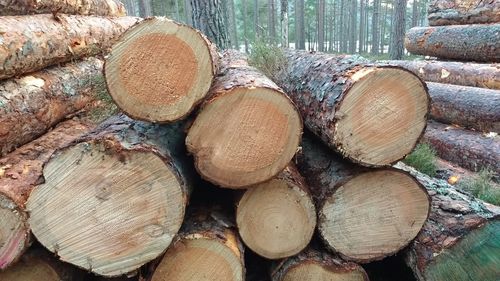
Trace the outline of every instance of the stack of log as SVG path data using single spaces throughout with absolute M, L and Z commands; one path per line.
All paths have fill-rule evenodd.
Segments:
M 400 67 L 370 63 L 356 56 L 339 56 L 293 51 L 286 53 L 290 63 L 279 73 L 275 83 L 247 63 L 246 57 L 235 51 L 226 51 L 221 57 L 213 46 L 199 31 L 164 18 L 149 18 L 128 29 L 113 46 L 106 59 L 103 71 L 110 96 L 124 113 L 110 118 L 95 128 L 69 121 L 0 159 L 0 266 L 7 269 L 0 273 L 0 280 L 37 280 L 41 271 L 48 280 L 78 280 L 82 274 L 76 267 L 105 278 L 125 276 L 157 281 L 170 280 L 370 280 L 362 265 L 399 253 L 408 257 L 407 262 L 419 280 L 442 280 L 442 276 L 457 275 L 456 280 L 495 280 L 499 263 L 493 249 L 499 244 L 499 210 L 459 192 L 448 185 L 434 182 L 403 166 L 392 166 L 412 151 L 425 130 L 430 102 L 426 86 L 416 75 Z M 248 251 L 265 258 L 263 274 L 250 270 Z M 34 248 L 22 255 L 29 246 L 30 237 L 52 253 L 40 255 Z M 489 267 L 484 267 L 477 261 L 486 259 Z M 470 271 L 459 276 L 457 269 Z M 473 249 L 476 255 L 466 255 Z
M 389 63 L 401 66 L 413 72 L 426 81 L 432 101 L 430 116 L 434 121 L 430 122 L 423 140 L 433 146 L 441 158 L 475 172 L 485 169 L 500 174 L 500 140 L 498 136 L 500 129 L 500 61 L 500 1 L 460 0 L 432 0 L 428 11 L 429 27 L 414 27 L 406 33 L 405 46 L 412 53 L 425 56 L 436 57 L 440 60 L 406 61 L 390 61 Z

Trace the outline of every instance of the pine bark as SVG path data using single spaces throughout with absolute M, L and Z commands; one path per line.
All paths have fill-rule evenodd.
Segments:
M 281 10 L 280 9 L 281 35 L 281 45 L 284 49 L 289 47 L 289 30 L 288 23 L 289 25 L 288 18 L 288 1 L 286 0 L 280 0 Z
M 131 17 L 107 18 L 91 16 L 79 16 L 59 15 L 55 16 L 46 14 L 41 15 L 0 17 L 0 28 L 3 32 L 3 47 L 0 51 L 0 80 L 39 70 L 51 65 L 68 61 L 82 57 L 105 53 L 125 30 L 136 23 L 139 19 Z
M 492 62 L 500 62 L 500 23 L 496 24 L 480 25 L 460 25 L 432 27 L 418 27 L 410 29 L 406 34 L 405 42 L 405 46 L 408 51 L 414 54 L 437 57 L 439 58 L 465 61 Z
M 199 30 L 209 38 L 213 42 L 217 45 L 218 48 L 225 49 L 230 47 L 228 28 L 225 23 L 224 17 L 226 6 L 222 4 L 221 0 L 191 0 L 193 27 Z
M 470 63 L 452 62 L 431 60 L 413 61 L 384 61 L 387 63 L 400 66 L 410 71 L 411 71 L 425 81 L 466 86 L 487 88 L 494 89 L 500 89 L 500 71 L 496 64 L 482 64 Z
M 324 30 L 325 24 L 325 0 L 319 0 L 316 9 L 317 7 L 318 22 L 317 20 L 318 27 L 317 25 L 318 37 L 318 51 L 322 52 L 326 50 L 324 49 L 325 39 L 324 41 L 325 33 L 325 28 Z
M 429 143 L 436 150 L 438 155 L 442 158 L 469 170 L 478 172 L 482 169 L 489 169 L 496 173 L 500 173 L 500 154 L 497 152 L 500 151 L 500 139 L 496 136 L 488 136 L 478 132 L 470 131 L 455 127 L 442 124 L 435 122 L 429 122 L 424 136 L 423 141 Z
M 0 0 L 0 16 L 13 16 L 20 15 L 43 14 L 48 14 L 55 12 L 64 14 L 79 15 L 113 16 L 117 17 L 126 15 L 126 11 L 124 6 L 119 0 L 47 0 L 27 0 L 23 1 L 15 0 Z
M 380 31 L 380 4 L 381 0 L 374 0 L 373 5 L 372 26 L 372 33 L 371 50 L 371 54 L 376 55 L 378 55 L 379 51 Z
M 296 26 L 295 24 L 296 32 L 296 38 L 297 42 L 296 49 L 306 50 L 305 49 L 305 15 L 305 9 L 304 0 L 296 0 L 295 4 L 296 4 L 295 8 Z
M 434 0 L 429 3 L 428 14 L 429 25 L 433 26 L 452 25 L 477 24 L 497 23 L 500 22 L 500 2 L 496 1 L 468 0 Z
M 95 91 L 104 91 L 102 73 L 102 61 L 95 58 L 90 58 L 79 62 L 69 63 L 61 67 L 56 66 L 15 79 L 5 80 L 0 83 L 0 157 L 20 146 L 40 136 L 67 116 L 84 108 L 94 99 Z
M 427 84 L 432 101 L 431 106 L 431 118 L 440 122 L 448 124 L 455 124 L 463 127 L 485 132 L 500 132 L 500 90 L 494 90 L 472 87 L 427 82 Z
M 31 243 L 30 233 L 30 229 L 27 222 L 28 214 L 25 209 L 25 204 L 32 189 L 41 182 L 43 176 L 42 171 L 43 167 L 55 150 L 68 144 L 91 129 L 91 125 L 81 122 L 73 120 L 69 120 L 60 124 L 54 129 L 41 137 L 0 159 L 0 209 L 17 214 L 17 222 L 9 221 L 4 217 L 5 221 L 2 221 L 3 227 L 11 223 L 17 226 L 2 232 L 4 236 L 0 238 L 0 269 L 4 269 L 8 267 L 18 260 Z
M 365 51 L 364 49 L 365 29 L 365 15 L 367 8 L 366 6 L 365 8 L 365 0 L 360 0 L 360 18 L 359 37 L 359 45 L 358 52 L 361 53 Z
M 407 0 L 396 0 L 394 6 L 393 13 L 392 27 L 390 47 L 390 58 L 395 60 L 403 58 L 404 52 L 404 46 L 403 42 L 404 38 L 406 23 L 406 10 Z

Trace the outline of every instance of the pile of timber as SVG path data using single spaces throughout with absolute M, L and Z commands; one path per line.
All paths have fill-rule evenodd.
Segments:
M 48 280 L 85 280 L 85 271 L 106 278 L 161 281 L 234 280 L 336 280 L 367 281 L 371 277 L 361 266 L 398 253 L 408 256 L 408 264 L 419 281 L 434 280 L 454 274 L 456 280 L 495 280 L 500 262 L 492 250 L 499 242 L 498 209 L 462 194 L 459 199 L 451 186 L 439 186 L 403 165 L 392 166 L 411 152 L 424 133 L 430 108 L 430 99 L 426 85 L 417 75 L 399 66 L 373 63 L 356 56 L 338 56 L 287 50 L 288 66 L 277 74 L 275 83 L 248 64 L 245 55 L 229 50 L 219 55 L 215 47 L 197 30 L 164 18 L 149 18 L 128 29 L 112 47 L 103 70 L 109 94 L 123 112 L 95 126 L 76 119 L 62 122 L 54 129 L 0 158 L 0 280 L 39 280 L 41 274 Z M 252 272 L 250 251 L 265 259 L 260 272 Z M 469 275 L 459 274 L 449 263 L 467 267 Z M 475 260 L 488 256 L 488 268 Z M 477 256 L 463 255 L 476 246 Z M 453 217 L 457 209 L 464 217 Z

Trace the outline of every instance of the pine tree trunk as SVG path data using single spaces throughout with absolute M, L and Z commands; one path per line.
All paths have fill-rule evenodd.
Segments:
M 418 0 L 414 0 L 412 6 L 412 14 L 411 23 L 411 27 L 415 27 L 418 26 L 418 4 L 419 4 Z M 421 1 L 423 0 L 419 0 Z
M 237 33 L 237 28 L 236 15 L 234 3 L 234 0 L 228 0 L 229 3 L 230 17 L 231 42 L 235 49 L 240 50 L 239 45 Z
M 405 42 L 405 46 L 408 51 L 415 54 L 430 56 L 446 59 L 453 59 L 465 61 L 492 62 L 500 62 L 500 23 L 496 24 L 484 25 L 459 25 L 431 27 L 418 27 L 410 29 L 406 34 Z
M 86 56 L 90 56 L 106 52 L 124 31 L 139 20 L 131 17 L 109 18 L 90 16 L 78 16 L 58 15 L 56 20 L 53 15 L 43 14 L 41 15 L 0 17 L 0 30 L 2 30 L 2 47 L 0 51 L 0 80 L 15 76 L 19 76 L 25 73 L 37 71 L 51 65 L 68 61 Z
M 258 0 L 254 0 L 253 2 L 254 6 L 253 16 L 254 26 L 254 40 L 257 41 L 260 36 L 259 23 L 259 2 Z
M 453 25 L 476 24 L 496 23 L 500 22 L 500 2 L 496 1 L 470 0 L 434 0 L 429 4 L 428 15 L 428 19 L 431 26 Z
M 20 15 L 43 14 L 48 14 L 55 12 L 63 14 L 80 15 L 113 16 L 114 17 L 125 16 L 126 14 L 125 6 L 119 0 L 26 0 L 22 1 L 14 0 L 2 0 L 0 3 L 0 16 L 13 16 Z
M 248 35 L 247 30 L 247 14 L 248 16 L 247 8 L 247 4 L 246 0 L 242 0 L 243 12 L 243 21 L 244 35 L 245 53 L 249 53 Z
M 404 53 L 404 41 L 403 43 L 405 32 L 406 20 L 406 8 L 407 0 L 395 0 L 394 8 L 394 12 L 392 24 L 391 40 L 390 44 L 391 48 L 389 55 L 391 59 L 395 60 L 403 58 Z
M 305 11 L 304 0 L 296 0 L 296 31 L 297 43 L 296 49 L 306 50 L 305 49 L 305 22 L 304 24 L 305 18 Z
M 150 1 L 152 0 L 139 0 L 140 16 L 143 18 L 150 17 L 152 14 L 151 3 Z
M 372 26 L 372 33 L 371 50 L 371 54 L 374 55 L 378 55 L 379 51 L 380 31 L 380 4 L 381 0 L 374 0 L 373 5 Z
M 275 8 L 275 0 L 268 0 L 268 25 L 269 41 L 272 43 L 274 43 L 276 39 L 276 32 L 275 13 L 276 13 Z
M 359 45 L 358 52 L 360 53 L 364 52 L 364 43 L 365 25 L 365 17 L 366 9 L 364 4 L 365 4 L 364 0 L 360 0 L 360 18 L 359 37 Z
M 191 0 L 192 12 L 192 17 L 193 27 L 199 30 L 220 48 L 223 49 L 230 47 L 228 29 L 224 22 L 224 10 L 228 8 L 220 2 L 223 0 Z
M 380 53 L 383 54 L 385 53 L 386 37 L 387 18 L 388 13 L 389 9 L 387 3 L 386 4 L 384 10 L 384 14 L 382 20 L 383 20 L 382 25 L 380 39 Z
M 356 51 L 356 47 L 357 41 L 356 43 L 357 35 L 356 37 L 357 27 L 357 1 L 359 0 L 349 0 L 350 4 L 351 4 L 350 9 L 349 17 L 350 21 L 349 28 L 349 53 L 353 55 Z
M 42 167 L 47 162 L 54 151 L 59 148 L 67 145 L 81 135 L 89 131 L 91 126 L 79 121 L 70 120 L 62 123 L 53 130 L 41 137 L 0 159 L 0 216 L 2 219 L 0 226 L 0 270 L 7 268 L 17 261 L 29 246 L 31 242 L 29 225 L 27 224 L 28 214 L 25 209 L 25 203 L 32 189 L 39 184 L 42 177 Z M 10 279 L 2 279 L 0 274 L 0 280 L 12 280 Z
M 281 8 L 281 13 L 280 17 L 281 25 L 281 37 L 282 35 L 281 45 L 284 49 L 289 47 L 289 41 L 288 12 L 288 1 L 286 0 L 280 0 Z
M 79 62 L 67 64 L 63 66 L 56 66 L 24 76 L 18 79 L 4 80 L 0 84 L 0 157 L 12 151 L 16 148 L 33 140 L 40 136 L 69 115 L 83 109 L 93 101 L 96 92 L 105 90 L 101 73 L 102 69 L 102 61 L 94 58 L 90 58 Z
M 100 275 L 112 277 L 131 272 L 163 253 L 169 245 L 181 226 L 189 194 L 195 177 L 191 161 L 187 159 L 184 143 L 185 136 L 183 124 L 177 123 L 165 126 L 133 121 L 122 115 L 118 115 L 109 119 L 92 132 L 75 141 L 71 145 L 56 151 L 44 166 L 43 171 L 45 182 L 32 191 L 26 205 L 30 216 L 28 220 L 34 235 L 41 244 L 58 255 L 60 259 Z M 78 194 L 78 196 L 68 196 L 68 194 Z
M 324 50 L 324 38 L 325 32 L 324 28 L 325 24 L 325 0 L 319 0 L 317 6 L 318 24 L 317 28 L 318 34 L 318 51 L 323 52 Z
M 190 0 L 184 0 L 184 13 L 186 25 L 187 24 L 191 26 L 193 25 L 192 18 L 192 9 L 191 5 Z

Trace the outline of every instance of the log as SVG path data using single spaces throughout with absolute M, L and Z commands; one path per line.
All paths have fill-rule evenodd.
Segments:
M 0 32 L 2 36 L 2 48 L 0 48 L 0 80 L 39 70 L 51 65 L 60 63 L 87 56 L 92 56 L 106 52 L 123 32 L 140 19 L 132 17 L 108 18 L 92 16 L 55 15 L 43 14 L 27 16 L 10 16 L 0 17 Z
M 477 280 L 488 281 L 497 281 L 500 273 L 500 258 L 497 251 L 500 246 L 500 208 L 477 199 L 466 193 L 450 186 L 445 181 L 433 179 L 399 162 L 397 167 L 408 171 L 416 177 L 427 189 L 432 197 L 432 206 L 430 216 L 419 235 L 406 251 L 406 262 L 413 271 L 418 281 L 448 280 L 461 281 Z
M 394 61 L 380 61 L 393 65 L 397 65 L 411 71 L 425 81 L 466 86 L 487 88 L 494 89 L 500 89 L 500 64 L 483 64 L 471 63 L 453 62 L 430 60 L 398 61 L 392 60 Z
M 34 189 L 27 202 L 27 209 L 30 213 L 29 222 L 33 234 L 42 245 L 59 256 L 61 260 L 70 263 L 99 275 L 112 277 L 131 272 L 155 258 L 165 251 L 181 226 L 194 175 L 188 161 L 185 157 L 183 126 L 177 123 L 169 126 L 160 126 L 131 120 L 123 115 L 119 115 L 110 118 L 96 129 L 64 148 L 57 150 L 45 165 L 43 171 L 45 182 Z
M 316 211 L 309 190 L 304 180 L 291 162 L 281 173 L 272 180 L 250 187 L 246 190 L 237 204 L 236 219 L 239 233 L 244 243 L 254 252 L 268 259 L 279 259 L 298 254 L 309 244 L 316 226 Z
M 286 51 L 288 66 L 283 68 L 277 79 L 277 84 L 281 86 L 298 107 L 306 127 L 323 140 L 328 146 L 355 163 L 371 167 L 385 166 L 397 161 L 412 151 L 424 130 L 429 106 L 429 97 L 424 83 L 416 76 L 401 68 L 370 63 L 362 57 L 346 55 L 335 55 L 297 51 Z
M 56 149 L 69 143 L 84 133 L 90 130 L 90 126 L 84 123 L 73 120 L 69 120 L 62 123 L 53 130 L 36 140 L 18 149 L 0 160 L 0 262 L 0 271 L 13 264 L 23 254 L 30 244 L 30 229 L 27 221 L 28 215 L 25 209 L 25 203 L 33 187 L 38 184 L 42 176 L 42 168 Z
M 355 281 L 368 281 L 369 279 L 367 274 L 363 268 L 355 263 L 343 261 L 343 260 L 328 253 L 319 251 L 310 247 L 297 255 L 283 260 L 272 268 L 271 276 L 273 281 L 292 281 L 315 280 L 332 280 Z
M 117 17 L 126 15 L 125 7 L 119 0 L 39 0 L 0 0 L 0 16 L 11 16 L 37 14 L 49 14 L 53 12 L 76 15 L 116 16 Z
M 225 52 L 222 63 L 223 68 L 215 80 L 207 100 L 202 106 L 199 113 L 189 131 L 186 140 L 187 148 L 193 155 L 195 159 L 195 165 L 202 177 L 215 184 L 223 187 L 236 189 L 263 182 L 272 178 L 286 167 L 297 150 L 302 130 L 301 118 L 294 105 L 278 86 L 254 68 L 247 65 L 246 59 L 243 55 L 233 51 Z
M 429 3 L 428 12 L 428 17 L 429 25 L 433 26 L 452 25 L 477 24 L 497 23 L 500 22 L 500 2 L 496 1 L 470 0 L 434 0 Z
M 500 132 L 500 90 L 493 90 L 481 88 L 427 82 L 428 89 L 432 100 L 431 105 L 431 118 L 440 122 L 448 124 L 455 124 L 467 128 L 474 129 L 480 131 L 485 131 Z
M 416 27 L 412 28 L 406 32 L 405 42 L 405 46 L 408 51 L 413 54 L 436 57 L 444 59 L 484 62 L 500 62 L 500 23 L 496 24 L 489 24 L 440 26 L 432 27 Z
M 207 94 L 218 66 L 218 55 L 215 47 L 203 34 L 189 26 L 177 23 L 165 18 L 148 18 L 125 33 L 113 47 L 109 56 L 106 60 L 104 73 L 109 91 L 116 104 L 128 115 L 136 119 L 154 122 L 170 122 L 186 117 Z
M 302 155 L 299 155 L 298 166 L 309 185 L 318 210 L 318 233 L 328 247 L 344 259 L 361 263 L 366 263 L 377 260 L 396 253 L 410 243 L 418 233 L 428 216 L 430 205 L 429 197 L 424 188 L 413 177 L 406 173 L 390 167 L 378 169 L 368 169 L 347 162 L 329 151 L 328 147 L 309 136 L 304 136 L 302 146 Z
M 56 66 L 15 79 L 11 79 L 0 82 L 0 156 L 3 156 L 18 147 L 29 142 L 38 137 L 69 115 L 85 108 L 94 98 L 94 90 L 98 85 L 99 80 L 102 79 L 102 61 L 95 58 L 89 58 L 84 60 L 59 67 Z
M 500 139 L 497 135 L 493 134 L 486 135 L 479 132 L 470 131 L 457 127 L 449 126 L 435 122 L 429 122 L 424 136 L 423 141 L 430 144 L 436 151 L 439 157 L 461 166 L 472 171 L 478 172 L 482 169 L 489 169 L 496 173 L 500 173 Z
M 152 276 L 151 281 L 168 281 L 172 280 L 181 281 L 195 281 L 199 280 L 216 281 L 245 281 L 244 249 L 234 228 L 234 220 L 220 208 L 212 206 L 198 209 L 194 208 L 190 209 L 177 238 L 168 249 Z

